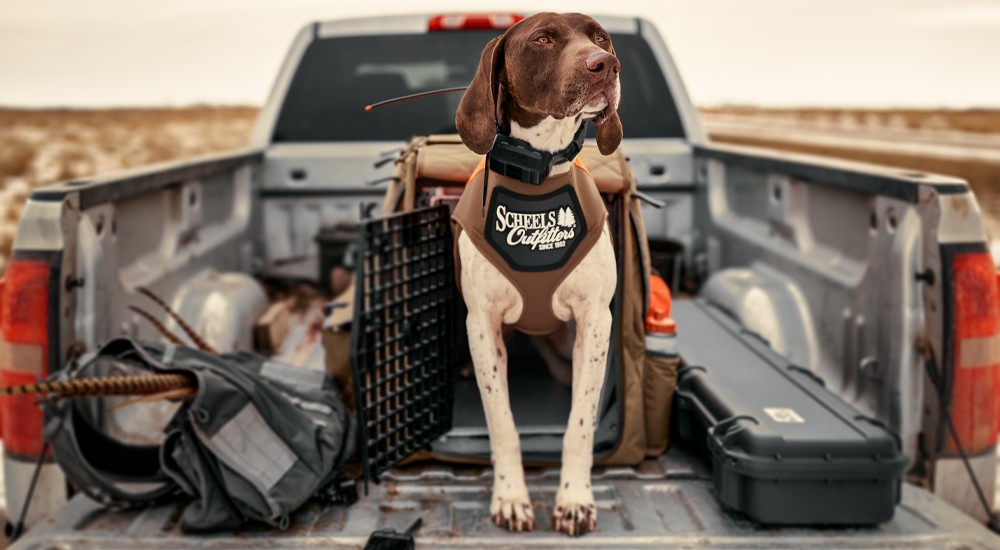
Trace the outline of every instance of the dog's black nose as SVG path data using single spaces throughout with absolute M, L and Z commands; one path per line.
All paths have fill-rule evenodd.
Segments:
M 597 51 L 592 53 L 586 58 L 585 63 L 589 71 L 596 74 L 606 73 L 609 69 L 616 74 L 620 73 L 620 64 L 617 58 L 613 55 L 607 52 L 601 51 Z

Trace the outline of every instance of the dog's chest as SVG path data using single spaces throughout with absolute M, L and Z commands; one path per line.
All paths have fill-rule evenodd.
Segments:
M 605 206 L 592 181 L 584 170 L 575 167 L 569 173 L 549 178 L 540 185 L 529 184 L 491 172 L 486 183 L 486 205 L 482 201 L 484 182 L 483 173 L 478 174 L 470 181 L 454 213 L 454 218 L 469 235 L 480 250 L 502 261 L 502 270 L 509 272 L 547 272 L 571 268 L 574 261 L 599 231 L 606 218 Z

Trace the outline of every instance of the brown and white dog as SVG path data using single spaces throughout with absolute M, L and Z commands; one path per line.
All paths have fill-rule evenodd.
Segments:
M 622 139 L 622 126 L 616 112 L 620 96 L 619 65 L 608 33 L 593 19 L 581 14 L 540 13 L 524 19 L 485 46 L 477 72 L 458 109 L 455 123 L 464 143 L 473 151 L 485 155 L 494 143 L 496 115 L 503 133 L 528 142 L 536 149 L 553 152 L 566 148 L 585 119 L 597 123 L 597 144 L 604 155 L 616 150 Z M 561 477 L 553 514 L 554 529 L 570 535 L 581 535 L 596 528 L 596 511 L 591 485 L 592 451 L 598 404 L 604 380 L 612 319 L 609 305 L 617 284 L 615 254 L 606 223 L 600 238 L 551 296 L 551 310 L 560 321 L 576 321 L 576 335 L 573 352 L 572 404 L 563 446 Z M 463 295 L 468 309 L 467 325 L 470 348 L 487 421 L 494 468 L 494 482 L 491 506 L 493 522 L 511 531 L 533 530 L 535 519 L 524 476 L 518 434 L 511 411 L 507 378 L 507 357 L 501 326 L 517 322 L 524 306 L 522 294 L 462 232 L 458 240 Z M 568 173 L 572 163 L 566 162 L 553 167 L 549 177 Z M 493 104 L 497 85 L 502 91 L 498 105 Z

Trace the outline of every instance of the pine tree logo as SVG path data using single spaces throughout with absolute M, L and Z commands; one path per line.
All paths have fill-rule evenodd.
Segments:
M 569 228 L 570 227 L 574 227 L 576 225 L 576 221 L 575 216 L 571 208 L 567 207 L 563 208 L 560 208 L 557 218 L 557 224 L 560 226 Z

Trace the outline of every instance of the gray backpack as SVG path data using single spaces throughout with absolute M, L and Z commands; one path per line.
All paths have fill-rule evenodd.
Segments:
M 194 498 L 181 517 L 181 528 L 187 532 L 207 532 L 237 529 L 248 520 L 257 520 L 282 529 L 287 528 L 290 514 L 316 493 L 327 490 L 355 449 L 356 422 L 325 372 L 284 365 L 252 354 L 239 353 L 217 356 L 184 347 L 116 339 L 80 362 L 78 367 L 59 372 L 60 379 L 153 372 L 187 372 L 198 379 L 197 395 L 182 401 L 164 430 L 165 436 L 160 443 L 122 441 L 108 433 L 109 416 L 107 398 L 63 399 L 46 405 L 46 437 L 67 477 L 84 493 L 107 506 L 121 508 L 155 504 L 184 493 Z

